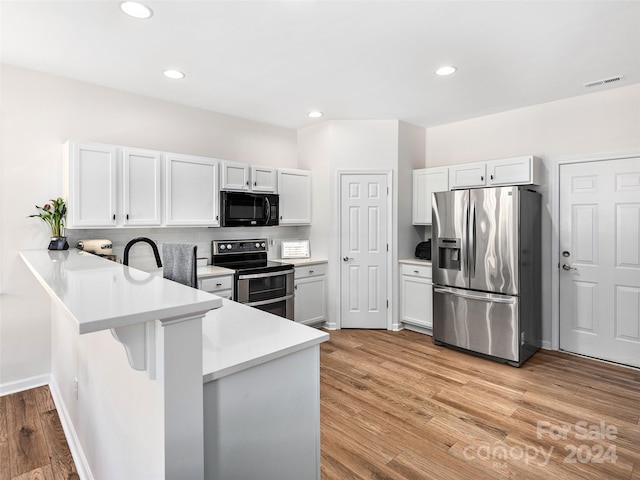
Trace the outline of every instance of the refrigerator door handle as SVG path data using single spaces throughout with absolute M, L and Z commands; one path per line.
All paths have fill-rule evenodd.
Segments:
M 469 266 L 470 278 L 475 278 L 476 268 L 476 215 L 475 202 L 470 202 L 470 215 L 469 238 Z
M 436 293 L 450 294 L 468 299 L 484 301 L 494 303 L 512 304 L 516 303 L 516 297 L 507 296 L 485 293 L 474 293 L 462 290 L 444 287 L 435 287 L 433 291 Z

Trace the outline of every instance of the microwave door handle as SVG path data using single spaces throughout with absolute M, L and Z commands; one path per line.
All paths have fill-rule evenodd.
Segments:
M 270 214 L 271 207 L 270 209 L 270 203 L 269 198 L 265 196 L 264 199 L 264 207 L 265 219 L 264 223 L 266 226 L 269 222 Z

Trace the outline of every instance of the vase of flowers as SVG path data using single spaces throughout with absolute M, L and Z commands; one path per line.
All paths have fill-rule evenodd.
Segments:
M 56 198 L 58 199 L 53 200 L 41 207 L 35 205 L 39 213 L 27 216 L 30 217 L 39 217 L 50 227 L 51 239 L 48 250 L 67 250 L 69 246 L 64 233 L 65 218 L 67 210 L 65 200 L 61 197 Z

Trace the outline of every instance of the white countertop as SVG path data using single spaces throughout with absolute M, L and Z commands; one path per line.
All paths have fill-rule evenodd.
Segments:
M 273 259 L 276 261 L 287 263 L 297 266 L 317 265 L 318 264 L 326 263 L 329 261 L 325 258 L 311 257 L 312 258 L 296 259 L 281 259 L 283 258 Z
M 149 321 L 201 313 L 221 307 L 222 299 L 214 295 L 114 262 L 74 249 L 64 251 L 32 250 L 19 252 L 25 263 L 45 289 L 78 323 L 79 333 L 82 334 L 126 326 Z
M 416 258 L 413 258 L 409 259 L 403 259 L 399 260 L 399 263 L 404 264 L 416 265 L 425 266 L 432 266 L 432 261 L 430 260 L 424 260 Z
M 206 383 L 309 347 L 329 340 L 329 334 L 320 330 L 241 304 L 223 298 L 223 307 L 207 314 L 203 320 L 203 381 Z
M 217 266 L 211 265 L 201 266 L 197 267 L 197 277 L 200 278 L 213 277 L 227 275 L 233 275 L 235 272 L 235 270 Z

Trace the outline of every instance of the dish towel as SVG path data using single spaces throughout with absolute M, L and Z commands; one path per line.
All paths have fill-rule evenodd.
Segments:
M 162 244 L 163 268 L 163 277 L 170 280 L 195 288 L 197 288 L 197 269 L 196 265 L 197 249 L 197 245 L 193 244 Z

